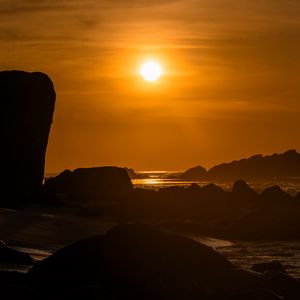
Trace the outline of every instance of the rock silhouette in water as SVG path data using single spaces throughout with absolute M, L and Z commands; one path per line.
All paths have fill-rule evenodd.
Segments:
M 180 177 L 185 180 L 205 180 L 208 176 L 207 171 L 204 167 L 200 166 L 196 166 L 196 167 L 191 168 L 187 170 L 183 173 L 182 173 Z
M 43 181 L 45 156 L 49 133 L 53 115 L 56 95 L 52 82 L 47 75 L 38 72 L 30 73 L 19 71 L 2 71 L 0 75 L 1 118 L 0 134 L 1 138 L 1 148 L 0 152 L 2 157 L 0 186 L 2 195 L 0 205 L 3 206 L 17 206 L 23 203 L 29 195 L 40 187 Z

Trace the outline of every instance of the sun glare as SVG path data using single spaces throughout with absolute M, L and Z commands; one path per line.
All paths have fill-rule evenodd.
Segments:
M 141 66 L 139 72 L 142 77 L 147 81 L 149 82 L 153 82 L 159 79 L 162 74 L 162 69 L 159 63 L 158 63 L 154 61 L 147 61 Z

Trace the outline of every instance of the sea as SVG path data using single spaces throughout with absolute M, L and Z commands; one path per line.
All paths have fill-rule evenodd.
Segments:
M 115 224 L 110 222 L 81 219 L 74 217 L 70 217 L 59 216 L 49 213 L 46 214 L 38 212 L 18 212 L 16 217 L 16 211 L 10 210 L 2 209 L 0 215 L 0 239 L 4 240 L 8 245 L 15 249 L 29 253 L 34 259 L 37 262 L 47 257 L 62 247 L 81 238 L 87 237 L 92 235 L 105 233 L 108 229 L 112 228 Z M 274 260 L 280 261 L 290 275 L 299 280 L 300 280 L 300 240 L 282 241 L 278 240 L 274 241 L 263 242 L 223 240 L 207 236 L 187 235 L 194 240 L 212 247 L 227 258 L 237 266 L 249 269 L 254 263 L 266 262 Z M 141 171 L 136 173 L 146 178 L 132 180 L 134 187 L 156 190 L 166 187 L 175 186 L 180 186 L 187 187 L 194 183 L 203 186 L 210 183 L 205 181 L 184 181 L 178 179 L 179 171 Z M 283 190 L 294 196 L 300 191 L 300 178 L 291 178 L 290 179 L 280 180 L 276 179 L 266 182 L 249 182 L 248 184 L 257 191 L 260 192 L 266 188 L 276 184 L 280 186 Z M 27 272 L 31 266 L 25 266 L 4 264 L 0 264 L 0 270 Z M 217 182 L 217 184 L 225 190 L 231 190 L 233 182 Z M 17 218 L 21 224 L 20 226 L 14 223 Z M 1 230 L 1 226 L 10 230 Z M 48 174 L 47 177 L 53 175 Z
M 198 184 L 200 186 L 204 186 L 211 183 L 213 183 L 209 181 L 200 181 L 182 180 L 178 178 L 182 171 L 140 171 L 135 173 L 141 177 L 146 177 L 139 179 L 133 179 L 132 182 L 134 187 L 141 188 L 159 190 L 157 189 L 173 186 L 178 186 L 187 187 L 194 183 Z M 265 189 L 272 186 L 277 185 L 281 187 L 285 191 L 294 197 L 300 190 L 300 177 L 290 177 L 288 178 L 275 178 L 271 180 L 265 181 L 259 181 L 247 182 L 251 187 L 259 193 Z M 231 190 L 233 185 L 233 181 L 221 181 L 219 182 L 212 182 L 215 184 L 227 191 Z

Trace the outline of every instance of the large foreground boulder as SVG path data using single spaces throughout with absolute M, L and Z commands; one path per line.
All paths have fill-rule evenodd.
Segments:
M 228 261 L 211 248 L 187 238 L 160 231 L 141 224 L 118 225 L 103 236 L 98 236 L 79 241 L 58 251 L 53 255 L 43 261 L 36 264 L 28 273 L 29 281 L 35 290 L 54 299 L 60 299 L 66 296 L 77 299 L 84 297 L 90 299 L 149 299 L 182 299 L 189 300 L 208 299 L 212 300 L 247 299 L 259 299 L 263 300 L 282 299 L 277 290 L 273 290 L 272 283 L 269 279 L 265 278 L 263 274 L 237 269 Z M 91 295 L 97 295 L 92 298 Z
M 0 130 L 1 144 L 0 155 L 2 159 L 0 181 L 1 197 L 0 206 L 15 206 L 20 204 L 30 194 L 38 189 L 42 184 L 44 173 L 44 169 L 45 155 L 54 108 L 56 96 L 52 82 L 47 75 L 38 72 L 30 73 L 19 71 L 4 71 L 0 73 L 0 91 L 1 105 Z

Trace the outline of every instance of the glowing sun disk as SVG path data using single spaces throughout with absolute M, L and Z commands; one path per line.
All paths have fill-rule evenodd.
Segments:
M 162 74 L 162 69 L 158 62 L 152 61 L 147 61 L 149 62 L 145 62 L 140 68 L 139 72 L 140 74 L 146 81 L 153 82 L 159 79 Z

